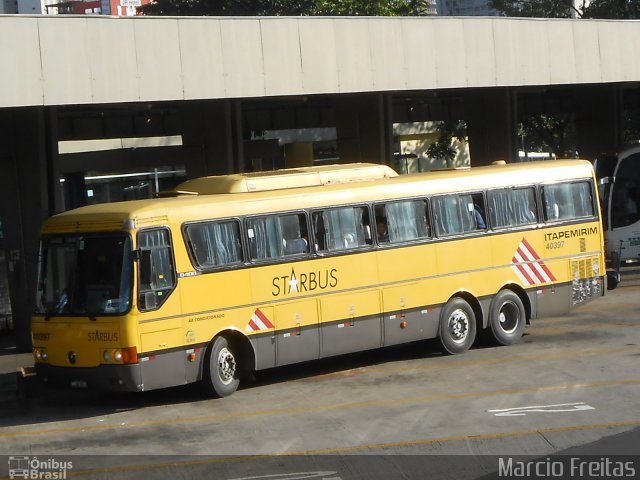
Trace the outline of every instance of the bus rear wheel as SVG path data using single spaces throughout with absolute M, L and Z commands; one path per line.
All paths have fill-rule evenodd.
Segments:
M 525 309 L 519 296 L 510 290 L 502 290 L 496 296 L 491 303 L 489 320 L 492 339 L 496 344 L 506 346 L 511 345 L 519 341 L 524 332 L 526 317 Z
M 215 339 L 209 346 L 205 360 L 205 372 L 203 380 L 204 393 L 210 396 L 218 398 L 229 396 L 237 390 L 239 383 L 239 373 L 238 356 L 233 347 L 223 335 Z
M 472 345 L 475 339 L 476 333 L 476 319 L 474 311 L 467 301 L 461 298 L 453 298 L 445 306 L 441 314 L 439 330 L 439 339 L 443 353 L 448 354 L 459 354 L 469 349 Z

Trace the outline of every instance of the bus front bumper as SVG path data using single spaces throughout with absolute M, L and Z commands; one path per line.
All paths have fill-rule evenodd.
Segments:
M 66 367 L 54 366 L 43 363 L 35 363 L 35 370 L 38 377 L 46 385 L 114 391 L 130 392 L 143 390 L 141 370 L 139 364 L 127 365 L 102 365 L 98 367 Z

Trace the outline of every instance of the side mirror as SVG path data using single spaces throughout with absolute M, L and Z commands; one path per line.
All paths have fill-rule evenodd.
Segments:
M 600 185 L 604 185 L 615 182 L 614 181 L 614 177 L 604 177 L 600 179 L 599 178 L 598 183 Z

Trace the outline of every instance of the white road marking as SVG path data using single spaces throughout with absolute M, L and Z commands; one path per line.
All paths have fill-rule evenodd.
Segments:
M 575 403 L 558 404 L 548 405 L 542 405 L 519 407 L 504 409 L 487 410 L 487 412 L 496 414 L 494 416 L 523 416 L 529 413 L 535 412 L 544 413 L 551 413 L 570 412 L 590 410 L 595 410 L 595 408 L 583 402 L 579 402 Z

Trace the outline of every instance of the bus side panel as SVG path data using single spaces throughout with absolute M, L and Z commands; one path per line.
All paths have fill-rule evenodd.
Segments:
M 187 349 L 197 345 L 206 345 L 224 330 L 234 330 L 250 336 L 256 354 L 256 343 L 262 347 L 260 360 L 272 368 L 275 360 L 275 346 L 269 334 L 269 342 L 255 341 L 253 336 L 273 331 L 273 327 L 262 325 L 262 329 L 248 327 L 257 311 L 256 307 L 236 308 L 228 308 L 233 306 L 254 304 L 250 279 L 250 269 L 235 270 L 207 273 L 180 278 L 179 283 L 183 310 L 185 313 L 182 318 L 182 345 Z M 258 315 L 265 314 L 273 323 L 273 310 L 268 307 L 261 307 Z
M 276 306 L 276 362 L 278 366 L 315 359 L 319 358 L 320 352 L 320 335 L 319 331 L 316 299 L 306 299 Z
M 462 240 L 444 241 L 436 244 L 435 256 L 438 260 L 437 268 L 440 275 L 453 276 L 448 292 L 452 293 L 459 290 L 465 290 L 472 286 L 478 296 L 482 295 L 482 289 L 493 287 L 481 279 L 486 275 L 487 266 L 495 264 L 493 255 L 491 237 L 487 236 L 477 236 Z M 445 293 L 438 303 L 446 303 L 450 293 Z M 468 275 L 474 275 L 479 281 L 471 281 Z
M 437 318 L 433 314 L 433 307 L 429 308 L 424 305 L 425 299 L 419 283 L 413 283 L 400 286 L 384 288 L 382 293 L 383 301 L 383 333 L 385 346 L 399 344 L 437 336 L 438 324 Z
M 540 317 L 557 316 L 569 312 L 570 295 L 570 287 L 566 284 L 543 285 L 536 289 L 536 294 L 535 298 L 537 315 Z
M 142 381 L 142 390 L 149 390 L 186 384 L 186 366 L 185 364 L 186 352 L 182 349 L 162 353 L 155 355 L 148 355 L 141 358 L 140 362 Z
M 442 294 L 436 282 L 428 279 L 436 273 L 435 245 L 431 244 L 384 249 L 378 252 L 376 258 L 380 283 L 387 286 L 382 286 L 383 326 L 383 346 L 398 344 L 438 336 L 438 312 L 434 312 L 434 304 L 442 301 Z M 411 279 L 406 283 L 399 281 L 399 279 Z
M 320 300 L 322 319 L 321 329 L 322 333 L 321 356 L 325 357 L 381 347 L 380 295 L 378 289 L 331 296 Z
M 255 370 L 261 370 L 276 367 L 274 351 L 275 345 L 274 332 L 269 332 L 267 333 L 262 333 L 248 336 L 256 356 L 255 363 Z

